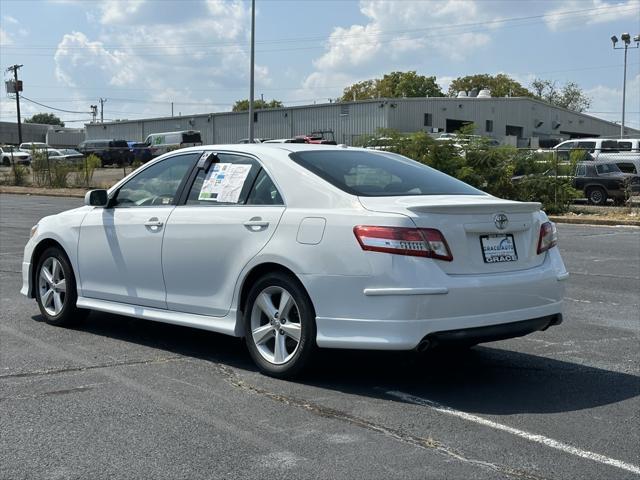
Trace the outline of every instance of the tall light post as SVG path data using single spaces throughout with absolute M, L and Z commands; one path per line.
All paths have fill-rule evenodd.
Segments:
M 626 93 L 626 82 L 627 60 L 627 52 L 628 48 L 638 48 L 640 44 L 640 35 L 635 35 L 633 40 L 636 44 L 635 47 L 630 47 L 631 38 L 629 33 L 622 33 L 620 39 L 624 46 L 616 47 L 618 40 L 617 36 L 613 35 L 611 39 L 614 49 L 624 49 L 624 65 L 623 84 L 622 107 L 622 116 L 620 136 L 623 139 L 625 135 L 625 115 Z
M 249 143 L 253 143 L 254 137 L 254 74 L 255 52 L 255 0 L 252 0 L 251 11 L 251 37 L 250 60 L 250 82 L 249 105 L 249 110 L 248 114 L 249 118 L 249 126 L 248 139 Z

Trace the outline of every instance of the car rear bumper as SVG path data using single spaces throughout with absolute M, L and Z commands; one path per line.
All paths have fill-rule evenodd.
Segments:
M 562 317 L 562 301 L 552 304 L 533 308 L 488 314 L 459 317 L 417 320 L 371 320 L 316 317 L 318 347 L 331 348 L 384 350 L 411 350 L 417 348 L 424 339 L 437 343 L 463 343 L 471 344 L 499 340 L 521 336 L 559 324 Z
M 565 285 L 568 274 L 556 249 L 552 249 L 541 266 L 525 270 L 485 275 L 436 275 L 436 270 L 431 270 L 421 277 L 422 285 L 402 283 L 398 276 L 392 288 L 389 279 L 369 276 L 353 277 L 300 275 L 316 307 L 317 343 L 319 347 L 336 348 L 394 350 L 412 350 L 427 336 L 438 334 L 442 341 L 465 337 L 468 343 L 477 343 L 485 338 L 509 338 L 533 332 L 558 323 L 562 310 Z M 478 342 L 472 339 L 479 336 Z

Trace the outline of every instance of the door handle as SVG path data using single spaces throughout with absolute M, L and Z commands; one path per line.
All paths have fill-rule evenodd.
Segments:
M 254 231 L 259 231 L 265 229 L 269 226 L 269 222 L 268 221 L 264 221 L 259 217 L 254 217 L 248 221 L 244 222 L 244 226 L 248 228 L 249 230 Z
M 163 222 L 161 221 L 156 217 L 153 217 L 146 221 L 144 225 L 151 228 L 159 228 L 163 226 Z

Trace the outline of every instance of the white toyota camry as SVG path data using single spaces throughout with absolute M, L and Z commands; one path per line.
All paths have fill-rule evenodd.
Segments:
M 524 335 L 562 322 L 563 281 L 569 276 L 556 246 L 556 230 L 538 204 L 498 199 L 429 167 L 390 152 L 351 148 L 297 144 L 197 146 L 173 152 L 149 162 L 108 190 L 89 191 L 83 207 L 44 218 L 34 226 L 24 252 L 22 293 L 37 300 L 41 313 L 50 324 L 66 325 L 94 310 L 193 327 L 244 337 L 252 358 L 263 372 L 282 377 L 298 373 L 309 361 L 318 347 L 393 350 L 424 350 L 437 345 L 458 344 L 469 345 Z

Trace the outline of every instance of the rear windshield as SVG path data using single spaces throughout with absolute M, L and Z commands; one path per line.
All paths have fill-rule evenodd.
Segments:
M 182 136 L 182 143 L 201 143 L 201 136 L 200 132 L 195 132 L 193 133 L 183 133 Z
M 386 152 L 374 152 L 330 150 L 328 151 L 311 151 L 297 152 L 290 155 L 295 162 L 342 190 L 353 195 L 377 197 L 388 196 L 432 195 L 483 195 L 484 193 L 465 183 L 436 170 L 397 154 Z

